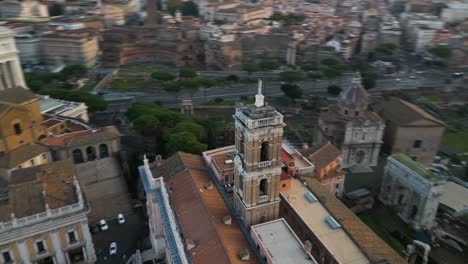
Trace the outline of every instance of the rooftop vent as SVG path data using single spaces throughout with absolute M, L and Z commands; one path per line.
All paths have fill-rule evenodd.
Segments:
M 227 225 L 231 225 L 232 221 L 231 217 L 232 216 L 228 215 L 224 217 L 223 218 L 223 223 Z
M 210 181 L 204 185 L 205 187 L 205 189 L 210 190 L 214 189 L 213 188 L 213 183 L 214 182 Z
M 196 247 L 196 243 L 192 240 L 191 239 L 187 239 L 185 240 L 187 247 L 187 249 L 190 250 Z
M 325 219 L 325 220 L 329 226 L 333 229 L 336 229 L 341 227 L 341 225 L 331 216 L 327 216 Z
M 233 160 L 232 159 L 228 159 L 223 162 L 226 164 L 232 164 L 233 162 Z
M 249 249 L 244 248 L 246 249 L 241 250 L 238 254 L 239 258 L 243 261 L 247 261 L 250 260 L 250 254 L 248 250 Z
M 306 192 L 308 193 L 304 193 L 306 194 L 304 195 L 307 200 L 311 203 L 317 202 L 318 200 L 315 196 L 315 195 L 310 192 Z

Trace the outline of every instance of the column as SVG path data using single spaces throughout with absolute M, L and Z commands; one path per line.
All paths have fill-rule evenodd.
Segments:
M 19 63 L 19 59 L 17 59 L 15 60 L 10 62 L 12 72 L 15 79 L 14 81 L 16 86 L 20 86 L 26 89 L 27 89 L 26 85 L 24 80 L 23 73 L 21 66 Z
M 90 233 L 89 228 L 87 221 L 82 221 L 81 224 L 81 228 L 84 240 L 86 244 L 85 245 L 84 255 L 88 258 L 85 260 L 89 263 L 93 263 L 96 261 L 96 257 L 94 247 Z
M 31 263 L 30 259 L 30 255 L 28 251 L 28 249 L 25 243 L 25 240 L 19 240 L 16 242 L 17 246 L 21 259 L 24 264 L 29 264 Z
M 65 259 L 65 255 L 62 249 L 61 244 L 60 238 L 58 232 L 58 230 L 52 230 L 50 233 L 50 234 L 52 241 L 53 247 L 55 251 L 56 255 L 55 256 L 58 263 L 68 263 Z
M 13 81 L 11 77 L 10 72 L 8 68 L 8 62 L 10 61 L 5 61 L 7 62 L 2 63 L 2 70 L 4 81 L 5 81 L 6 89 L 15 87 L 14 86 L 12 82 L 14 82 Z

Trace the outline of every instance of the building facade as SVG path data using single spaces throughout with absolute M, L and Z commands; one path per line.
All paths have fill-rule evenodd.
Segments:
M 47 5 L 43 4 L 42 2 L 29 0 L 23 1 L 8 0 L 6 1 L 0 2 L 0 17 L 4 18 L 27 17 L 49 17 Z
M 423 229 L 430 229 L 436 226 L 435 218 L 439 204 L 439 198 L 442 194 L 445 182 L 442 178 L 440 178 L 428 169 L 403 154 L 396 154 L 389 157 L 384 170 L 384 174 L 379 197 L 380 201 L 384 204 L 393 207 L 398 210 L 398 214 L 403 221 L 409 224 L 416 230 Z
M 423 110 L 416 105 L 395 97 L 391 97 L 377 104 L 372 107 L 384 118 L 386 125 L 383 141 L 384 141 L 383 149 L 387 154 L 396 153 L 402 153 L 416 161 L 422 164 L 428 165 L 432 164 L 437 153 L 444 133 L 446 124 Z
M 343 90 L 339 97 L 338 103 L 330 106 L 328 111 L 320 114 L 318 128 L 317 143 L 323 143 L 330 142 L 340 149 L 342 154 L 342 165 L 345 167 L 354 164 L 359 164 L 376 167 L 380 150 L 382 143 L 382 139 L 385 126 L 383 121 L 377 113 L 368 110 L 368 97 L 367 92 L 362 86 L 360 76 L 355 76 L 350 86 Z
M 0 27 L 0 91 L 6 89 L 17 87 L 21 87 L 26 88 L 26 87 L 17 51 L 14 38 L 14 33 L 10 30 L 4 27 Z
M 234 204 L 236 212 L 244 222 L 246 227 L 278 218 L 279 212 L 279 188 L 282 162 L 280 155 L 282 145 L 283 131 L 284 124 L 282 115 L 273 108 L 264 103 L 264 97 L 261 92 L 262 86 L 261 80 L 259 82 L 258 93 L 255 97 L 255 104 L 246 106 L 236 109 L 235 119 L 236 149 L 237 153 L 234 160 Z
M 0 208 L 0 263 L 40 263 L 61 264 L 84 263 L 94 263 L 96 258 L 93 244 L 89 229 L 87 216 L 88 208 L 79 184 L 74 175 L 74 168 L 70 160 L 39 166 L 26 169 L 15 171 L 8 180 L 9 187 L 7 195 L 0 197 L 2 201 Z M 55 187 L 60 184 L 60 188 Z

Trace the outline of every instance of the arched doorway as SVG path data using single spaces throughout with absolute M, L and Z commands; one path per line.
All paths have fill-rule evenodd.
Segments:
M 86 149 L 87 161 L 92 161 L 96 159 L 96 152 L 94 147 L 90 146 L 87 148 Z
M 83 163 L 84 161 L 82 151 L 79 149 L 75 149 L 75 151 L 74 149 L 72 153 L 73 155 L 73 159 L 75 164 Z
M 99 147 L 99 157 L 101 158 L 105 158 L 109 156 L 108 152 L 108 148 L 106 144 L 100 144 Z

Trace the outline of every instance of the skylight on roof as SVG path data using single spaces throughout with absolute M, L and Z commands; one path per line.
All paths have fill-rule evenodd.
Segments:
M 333 229 L 336 229 L 341 227 L 341 225 L 331 216 L 327 216 L 325 219 L 325 220 L 329 226 Z
M 306 192 L 304 196 L 305 196 L 307 200 L 311 203 L 317 202 L 318 200 L 315 196 L 315 195 L 310 192 Z

